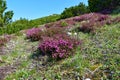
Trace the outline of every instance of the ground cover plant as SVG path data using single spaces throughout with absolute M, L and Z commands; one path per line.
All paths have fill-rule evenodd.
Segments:
M 31 28 L 33 29 L 28 29 L 26 32 L 26 38 L 31 40 L 32 41 L 40 40 L 42 38 L 41 34 L 42 30 L 39 28 Z
M 50 57 L 56 59 L 60 59 L 68 57 L 71 55 L 73 55 L 73 53 L 72 53 L 74 50 L 81 42 L 76 39 L 75 40 L 72 36 L 71 38 L 70 35 L 67 35 L 66 30 L 67 32 L 66 28 L 68 27 L 62 27 L 58 25 L 60 24 L 56 24 L 56 26 L 53 26 L 45 28 L 34 28 L 27 30 L 26 35 L 27 39 L 31 39 L 33 41 L 40 41 L 40 43 L 38 47 L 39 51 L 40 49 L 40 54 L 49 56 Z M 64 23 L 63 24 L 64 26 Z
M 84 15 L 66 19 L 61 21 L 60 22 L 63 22 L 62 25 L 66 25 L 67 22 L 67 26 L 58 26 L 62 24 L 56 24 L 60 21 L 56 22 L 50 24 L 53 24 L 48 26 L 50 27 L 46 27 L 43 25 L 42 27 L 36 28 L 35 27 L 30 29 L 26 30 L 20 32 L 21 35 L 15 35 L 16 38 L 11 38 L 11 40 L 15 45 L 14 44 L 15 47 L 10 52 L 3 55 L 0 54 L 0 76 L 1 74 L 0 79 L 3 80 L 14 80 L 12 79 L 20 80 L 18 79 L 24 80 L 31 79 L 36 80 L 36 79 L 40 80 L 44 79 L 57 80 L 55 79 L 62 80 L 82 80 L 86 79 L 97 80 L 103 79 L 104 80 L 119 80 L 120 76 L 120 70 L 119 66 L 120 58 L 120 29 L 119 16 L 106 15 L 95 13 L 89 13 L 91 14 L 86 14 Z M 89 32 L 85 33 L 85 32 L 78 29 L 79 28 L 85 23 L 89 21 L 93 17 L 92 14 L 97 15 L 95 20 L 94 21 L 94 26 L 98 27 L 96 29 L 95 27 L 94 35 Z M 101 23 L 102 21 L 106 23 L 103 25 L 98 26 L 98 23 Z M 5 46 L 11 47 L 9 46 L 13 44 L 11 44 L 6 43 Z M 47 59 L 52 57 L 52 60 Z M 52 26 L 55 25 L 57 26 Z M 78 30 L 73 30 L 76 29 Z M 25 38 L 28 37 L 27 39 Z M 29 41 L 32 40 L 34 41 Z
M 118 6 L 119 8 L 120 0 L 115 0 L 117 1 L 111 0 L 104 0 L 106 1 L 98 0 L 100 1 L 96 0 L 88 0 L 88 2 L 89 8 L 91 12 L 100 12 L 105 14 L 109 14 L 113 12 L 113 10 L 115 10 Z
M 25 31 L 26 33 L 26 38 L 31 40 L 32 41 L 36 41 L 43 40 L 45 36 L 46 37 L 52 37 L 59 34 L 65 34 L 66 32 L 65 33 L 65 28 L 55 27 L 46 28 L 40 27 L 42 28 L 35 28 L 29 29 Z
M 6 1 L 0 0 L 0 56 L 0 80 L 120 80 L 120 15 L 120 11 L 119 4 L 120 0 L 88 0 L 88 7 L 82 3 L 78 5 L 67 8 L 60 14 L 55 14 L 48 16 L 32 20 L 24 19 L 26 18 L 21 18 L 13 22 L 12 21 L 13 11 L 5 11 L 6 7 Z M 114 14 L 106 14 L 112 12 Z M 75 15 L 77 17 L 71 17 Z M 99 12 L 101 13 L 94 13 Z
M 101 14 L 99 13 L 91 13 L 89 14 L 85 14 L 81 16 L 79 16 L 73 19 L 74 20 L 78 22 L 81 22 L 81 26 L 78 28 L 80 31 L 87 32 L 94 32 L 95 29 L 104 25 L 108 23 L 111 18 L 109 17 L 111 16 Z
M 50 37 L 44 39 L 42 43 L 40 42 L 38 49 L 41 51 L 42 55 L 47 55 L 53 58 L 54 59 L 60 59 L 68 57 L 71 55 L 74 55 L 74 50 L 79 44 L 80 46 L 80 41 L 78 41 L 74 39 L 72 39 L 68 36 L 64 34 L 65 35 L 59 35 L 61 34 L 57 35 L 58 36 L 53 38 L 52 36 L 52 38 Z
M 45 25 L 46 28 L 53 27 L 67 27 L 73 25 L 75 25 L 75 22 L 74 21 L 70 19 L 65 19 L 67 20 L 56 21 L 58 22 L 49 23 Z
M 0 38 L 0 47 L 1 49 L 4 45 L 5 47 L 5 45 L 9 40 L 10 42 L 10 36 L 9 35 L 5 35 L 1 37 Z
M 58 21 L 57 22 L 49 23 L 45 25 L 46 28 L 53 27 L 70 27 L 68 28 L 72 27 L 77 24 L 81 24 L 79 25 L 81 26 L 77 27 L 78 31 L 81 31 L 89 33 L 90 32 L 94 33 L 94 32 L 96 29 L 101 27 L 105 25 L 109 25 L 114 23 L 118 23 L 120 21 L 119 18 L 120 20 L 119 16 L 114 18 L 113 18 L 109 15 L 105 14 L 107 15 L 99 13 L 88 13 L 90 14 L 86 14 L 72 18 L 67 19 Z
M 78 28 L 79 31 L 88 32 L 94 32 L 96 29 L 101 27 L 105 25 L 109 25 L 114 23 L 118 23 L 119 21 L 119 17 L 113 18 L 110 17 L 112 16 L 102 14 L 100 13 L 90 13 L 88 14 L 84 14 L 84 15 L 73 18 L 73 20 L 81 23 L 81 26 L 79 27 Z
M 11 34 L 16 33 L 20 31 L 25 29 L 29 29 L 34 27 L 38 27 L 39 26 L 50 22 L 54 22 L 58 20 L 56 19 L 59 19 L 59 15 L 55 14 L 48 16 L 36 19 L 32 20 L 29 20 L 24 18 L 20 18 L 20 19 L 6 25 L 4 27 L 0 27 L 0 35 L 5 34 Z

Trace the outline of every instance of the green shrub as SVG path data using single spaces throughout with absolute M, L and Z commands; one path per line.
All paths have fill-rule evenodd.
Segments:
M 56 14 L 52 14 L 54 15 L 51 15 L 44 17 L 32 20 L 30 20 L 31 27 L 32 26 L 36 26 L 47 23 L 52 22 L 54 22 L 58 20 L 60 16 L 61 15 Z
M 119 6 L 115 8 L 115 11 L 114 9 L 112 13 L 115 14 L 119 14 L 120 12 L 120 6 Z
M 24 18 L 20 18 L 20 19 L 13 22 L 4 27 L 0 28 L 0 35 L 5 34 L 11 34 L 19 32 L 21 30 L 28 29 L 34 27 L 38 27 L 38 26 L 46 23 L 53 22 L 57 20 L 58 20 L 59 16 L 60 15 L 54 14 L 49 16 L 48 16 L 33 20 L 29 20 Z
M 111 12 L 113 10 L 118 6 L 120 5 L 120 0 L 88 0 L 89 7 L 92 12 L 99 12 L 103 11 L 107 13 L 109 10 Z
M 65 8 L 65 9 L 61 14 L 60 19 L 63 19 L 71 17 L 80 15 L 86 13 L 90 12 L 89 11 L 89 9 L 85 4 L 81 3 L 79 5 L 73 6 L 69 8 Z
M 61 23 L 62 28 L 63 27 L 68 26 L 67 22 L 63 21 Z

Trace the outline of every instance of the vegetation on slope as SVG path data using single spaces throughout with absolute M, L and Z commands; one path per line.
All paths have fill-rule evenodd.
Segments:
M 7 25 L 6 27 L 0 28 L 0 35 L 5 34 L 11 34 L 19 32 L 21 30 L 28 29 L 33 27 L 37 27 L 42 25 L 46 23 L 57 21 L 58 18 L 59 20 L 59 15 L 55 14 L 53 15 L 47 16 L 42 18 L 31 20 L 26 19 L 24 18 L 20 18 L 20 20 L 17 20 Z
M 82 3 L 83 2 L 79 3 L 79 5 L 73 6 L 68 8 L 64 8 L 66 9 L 61 13 L 60 18 L 61 19 L 70 18 L 68 17 L 78 16 L 83 14 L 88 13 L 90 12 L 89 7 L 84 4 Z
M 75 20 L 75 19 L 80 17 L 81 19 L 81 16 L 77 17 L 75 17 L 68 19 L 63 20 L 62 22 L 68 23 L 65 21 L 73 22 L 71 23 L 76 22 L 75 23 L 71 25 L 68 24 L 64 26 L 60 26 L 59 21 L 53 23 L 55 24 L 48 27 L 45 25 L 42 27 L 37 28 L 40 29 L 45 33 L 49 32 L 52 35 L 44 34 L 47 37 L 53 37 L 53 34 L 56 38 L 58 37 L 57 33 L 60 34 L 66 34 L 70 36 L 71 38 L 75 38 L 78 40 L 82 41 L 80 45 L 71 53 L 75 55 L 70 55 L 61 59 L 57 58 L 57 61 L 53 56 L 51 60 L 51 54 L 47 55 L 48 53 L 52 52 L 48 52 L 44 54 L 40 52 L 38 47 L 39 45 L 44 43 L 44 39 L 50 40 L 47 38 L 42 37 L 36 41 L 31 41 L 31 37 L 26 39 L 26 32 L 30 30 L 27 30 L 21 31 L 17 37 L 17 34 L 12 36 L 16 37 L 15 38 L 11 38 L 10 44 L 11 42 L 15 45 L 14 46 L 11 52 L 0 56 L 0 61 L 1 59 L 0 66 L 0 75 L 4 75 L 0 77 L 0 79 L 10 80 L 13 79 L 25 79 L 23 80 L 30 79 L 39 79 L 37 80 L 48 79 L 52 80 L 59 79 L 57 80 L 65 79 L 69 80 L 70 79 L 78 79 L 76 80 L 89 78 L 93 80 L 105 79 L 119 80 L 120 76 L 119 77 L 120 71 L 119 65 L 120 59 L 120 41 L 119 43 L 120 37 L 120 28 L 119 17 L 116 18 L 113 16 L 111 24 L 107 25 L 108 24 L 101 25 L 101 27 L 96 27 L 94 33 L 90 31 L 86 33 L 86 32 L 79 30 L 79 27 L 81 27 L 82 23 Z M 52 48 L 53 47 L 52 45 L 50 49 L 45 45 L 46 46 L 46 50 L 48 50 L 52 49 L 54 51 Z M 58 28 L 64 28 L 62 29 L 58 29 L 63 31 L 57 32 Z M 86 22 L 86 21 L 83 16 L 82 22 Z M 30 33 L 35 37 L 36 33 L 32 32 L 34 33 Z M 10 48 L 9 46 L 11 45 L 7 44 L 5 45 L 9 47 L 6 50 Z M 90 15 L 91 14 L 86 14 L 85 13 L 86 17 Z M 55 42 L 56 40 L 50 42 L 50 44 Z M 68 48 L 64 48 L 64 50 L 69 50 Z M 98 15 L 95 13 L 94 13 L 94 14 Z M 57 43 L 53 44 L 56 45 L 56 44 Z M 56 54 L 58 54 L 57 53 L 53 53 Z M 35 30 L 37 29 L 36 27 Z M 44 33 L 39 33 L 42 34 Z M 70 44 L 72 43 L 71 41 Z
M 109 14 L 107 13 L 112 13 L 114 10 L 120 6 L 120 0 L 115 0 L 117 1 L 111 0 L 104 0 L 106 1 L 100 0 L 88 0 L 89 7 L 92 12 L 98 12 L 105 13 Z M 119 14 L 120 12 L 120 11 L 118 12 Z
M 65 13 L 70 11 L 70 15 L 66 15 L 66 13 L 64 18 L 68 19 L 63 19 L 58 21 L 56 21 L 62 17 L 59 15 L 53 15 L 34 20 L 21 19 L 11 23 L 6 26 L 7 27 L 0 28 L 0 34 L 13 34 L 11 35 L 3 36 L 5 35 L 0 36 L 0 80 L 35 80 L 45 80 L 43 79 L 52 80 L 86 80 L 84 79 L 98 80 L 102 79 L 103 80 L 119 80 L 120 76 L 120 67 L 119 69 L 120 63 L 120 27 L 120 18 L 119 14 L 111 16 L 112 15 L 108 15 L 97 13 L 93 13 L 85 14 L 80 16 L 75 14 L 78 10 L 79 11 L 78 7 L 84 12 L 89 8 L 84 5 L 85 4 L 80 4 L 79 6 L 71 7 L 67 9 L 64 11 Z M 93 2 L 92 3 L 92 7 L 94 3 L 95 5 L 97 1 Z M 104 9 L 107 6 L 101 7 Z M 76 16 L 76 17 L 71 17 L 72 13 L 73 14 L 72 16 Z M 105 3 L 103 1 L 103 3 L 101 6 Z M 118 9 L 117 13 L 118 11 L 119 13 L 119 7 Z M 78 14 L 81 13 L 82 12 L 78 12 Z M 66 18 L 70 16 L 71 18 Z M 40 27 L 41 24 L 45 24 L 41 26 Z M 89 7 L 91 6 L 90 4 Z M 97 9 L 92 9 L 95 10 Z

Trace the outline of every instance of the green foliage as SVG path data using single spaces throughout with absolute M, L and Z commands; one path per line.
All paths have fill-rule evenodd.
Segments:
M 6 25 L 12 21 L 13 13 L 14 15 L 13 11 L 9 11 L 5 12 L 5 11 L 7 8 L 6 1 L 4 0 L 0 0 L 0 27 L 6 26 Z
M 66 22 L 62 21 L 61 24 L 62 27 L 68 26 L 68 24 Z
M 120 12 L 120 6 L 119 6 L 115 8 L 115 11 L 114 9 L 112 13 L 115 14 L 119 14 Z
M 84 4 L 82 3 L 78 4 L 80 5 L 73 6 L 69 8 L 65 8 L 65 9 L 61 14 L 60 18 L 63 19 L 71 17 L 80 15 L 86 13 L 90 12 L 89 11 L 88 7 Z
M 22 35 L 18 37 L 18 35 L 15 39 L 11 38 L 12 43 L 13 41 L 12 45 L 15 44 L 12 52 L 7 52 L 10 54 L 0 55 L 1 60 L 5 62 L 6 63 L 0 63 L 0 67 L 3 72 L 4 72 L 0 77 L 4 74 L 5 80 L 41 80 L 45 79 L 50 80 L 78 80 L 76 79 L 82 80 L 86 80 L 84 79 L 89 78 L 92 80 L 119 80 L 120 74 L 120 49 L 120 25 L 119 27 L 120 24 L 115 21 L 112 21 L 116 23 L 114 23 L 111 25 L 106 25 L 100 28 L 96 29 L 94 35 L 89 33 L 77 32 L 77 34 L 78 38 L 82 39 L 83 42 L 82 45 L 73 52 L 74 56 L 71 56 L 67 58 L 56 62 L 51 60 L 52 61 L 47 62 L 45 56 L 39 55 L 39 57 L 37 57 L 35 50 L 37 49 L 36 46 L 38 46 L 38 42 L 30 42 L 24 39 L 25 38 L 25 34 L 23 37 Z M 54 33 L 53 30 L 55 28 L 50 27 L 49 29 L 51 34 L 52 31 L 55 35 L 57 31 L 56 30 L 60 31 L 57 27 Z M 35 53 L 35 57 L 31 59 L 30 57 L 31 53 Z M 81 24 L 80 23 L 72 27 L 79 27 Z M 120 20 L 118 16 L 117 21 L 119 21 Z M 10 46 L 10 44 L 6 44 L 6 46 Z M 80 19 L 76 18 L 78 19 L 76 20 L 82 20 Z M 48 34 L 49 33 L 47 29 L 46 28 Z M 5 75 L 8 73 L 9 73 L 7 76 Z M 115 16 L 112 17 L 116 17 L 116 14 Z M 54 42 L 54 41 L 55 40 L 51 41 Z M 12 68 L 12 72 L 11 70 Z
M 5 26 L 7 27 L 1 27 L 0 30 L 0 35 L 5 34 L 10 34 L 18 32 L 21 30 L 28 29 L 34 27 L 38 27 L 38 25 L 41 25 L 46 23 L 53 22 L 57 20 L 58 20 L 59 16 L 60 15 L 54 14 L 46 17 L 44 17 L 37 19 L 33 20 L 29 20 L 24 18 L 20 18 L 20 19 L 13 22 L 7 25 Z M 7 22 L 8 20 L 10 19 L 6 17 Z M 0 21 L 1 23 L 1 18 Z M 8 14 L 10 13 L 6 13 Z M 7 15 L 9 16 L 11 15 Z
M 29 25 L 29 20 L 22 18 L 21 19 L 14 22 L 10 24 L 9 24 L 5 27 L 0 28 L 0 32 L 1 36 L 3 34 L 10 34 L 15 33 L 19 31 L 24 29 L 31 28 L 30 23 Z
M 116 8 L 116 7 L 120 5 L 120 0 L 115 0 L 117 1 L 111 0 L 88 0 L 89 7 L 92 12 L 101 12 L 99 11 L 107 10 L 111 11 Z
M 32 20 L 30 20 L 31 27 L 32 26 L 36 26 L 47 23 L 52 22 L 54 22 L 58 20 L 60 16 L 61 15 L 56 14 L 52 14 L 54 15 L 51 15 L 44 17 Z

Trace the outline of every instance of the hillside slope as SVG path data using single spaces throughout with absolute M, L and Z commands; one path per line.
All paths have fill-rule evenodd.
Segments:
M 82 40 L 82 44 L 76 48 L 74 52 L 71 52 L 75 54 L 64 59 L 58 60 L 59 61 L 53 60 L 48 60 L 48 56 L 38 55 L 38 50 L 37 52 L 39 41 L 36 41 L 32 42 L 28 39 L 26 39 L 26 30 L 24 30 L 16 34 L 11 35 L 15 38 L 11 38 L 11 40 L 3 47 L 5 47 L 3 51 L 7 51 L 8 52 L 3 53 L 1 49 L 1 53 L 5 54 L 0 54 L 0 80 L 46 80 L 44 79 L 51 80 L 83 80 L 87 78 L 89 78 L 92 80 L 101 80 L 99 79 L 107 80 L 105 79 L 114 80 L 119 80 L 120 78 L 120 51 L 120 19 L 117 19 L 116 22 L 113 21 L 115 23 L 110 23 L 109 26 L 106 20 L 105 21 L 106 24 L 102 25 L 101 26 L 94 29 L 90 27 L 91 28 L 83 28 L 79 27 L 84 24 L 81 24 L 90 20 L 88 18 L 87 16 L 92 14 L 88 14 L 84 15 L 86 16 L 88 20 L 86 21 L 85 20 L 86 18 L 81 22 L 78 21 L 79 16 L 60 21 L 47 24 L 39 28 L 48 28 L 52 26 L 56 26 L 63 27 L 69 26 L 72 33 L 78 32 L 77 33 L 77 35 L 71 35 L 71 37 L 74 37 L 78 39 Z M 70 19 L 74 20 L 78 23 L 75 23 Z M 92 26 L 94 24 L 90 25 L 87 23 L 88 26 Z M 95 24 L 99 24 L 99 22 L 97 23 Z M 93 26 L 97 26 L 99 25 L 95 25 Z

